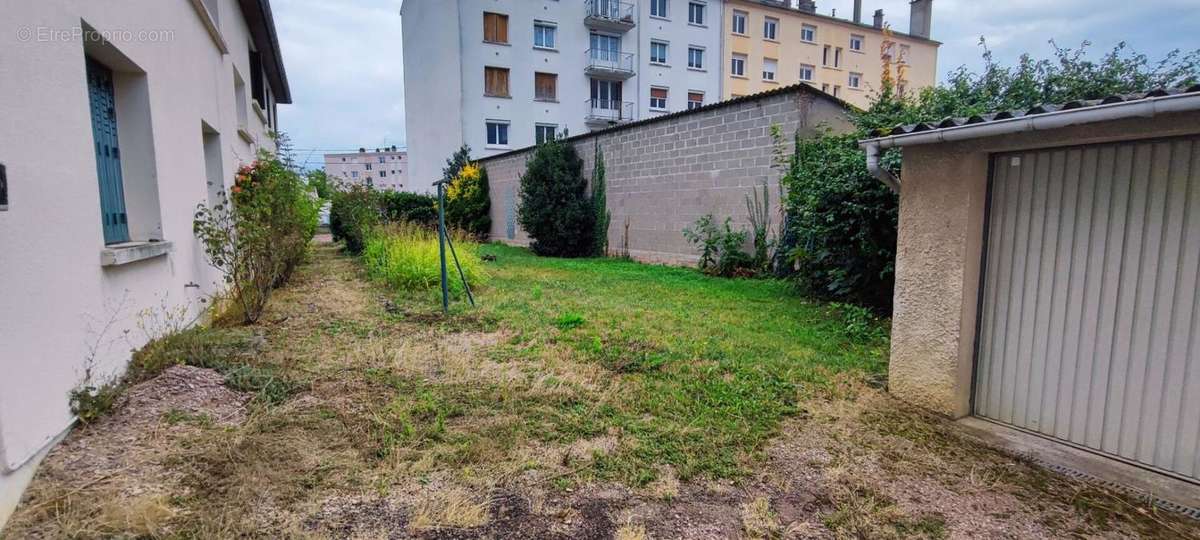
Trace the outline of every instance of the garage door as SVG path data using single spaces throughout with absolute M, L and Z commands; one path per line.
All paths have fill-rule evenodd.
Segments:
M 1200 479 L 1200 196 L 1200 137 L 1187 137 L 994 155 L 974 399 L 975 414 L 1193 480 Z

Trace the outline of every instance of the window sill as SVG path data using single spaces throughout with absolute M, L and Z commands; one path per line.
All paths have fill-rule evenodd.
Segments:
M 509 150 L 512 148 L 507 145 L 492 145 L 488 144 L 490 145 L 485 145 L 485 149 L 490 150 Z
M 251 103 L 253 107 L 251 107 L 259 118 L 265 126 L 268 122 L 267 114 L 264 109 L 255 98 Z
M 780 41 L 776 39 L 769 38 L 763 37 L 763 41 L 770 43 L 778 44 L 782 43 Z
M 554 103 L 556 104 L 560 102 L 556 99 L 540 98 L 534 98 L 535 103 L 536 102 L 545 103 Z
M 803 40 L 800 40 L 800 43 L 811 45 L 818 45 L 818 43 L 814 41 L 805 40 L 801 39 Z
M 708 70 L 703 68 L 689 67 L 688 66 L 688 70 L 691 71 L 696 72 L 707 73 Z
M 665 113 L 669 113 L 669 110 L 664 108 L 651 108 L 648 110 L 652 113 L 657 113 L 661 114 Z
M 173 242 L 164 241 L 148 242 L 129 242 L 107 246 L 101 250 L 101 267 L 107 267 L 119 266 L 163 256 L 173 251 Z
M 743 75 L 731 74 L 730 77 L 732 78 L 745 80 L 749 80 L 749 78 Z
M 557 48 L 540 46 L 534 45 L 533 49 L 538 51 L 558 53 L 559 51 Z
M 669 68 L 672 67 L 668 64 L 659 62 L 650 61 L 649 64 L 650 66 L 659 67 Z
M 484 94 L 484 97 L 488 98 L 505 99 L 511 100 L 512 99 L 511 95 L 502 95 Z
M 858 92 L 862 92 L 863 90 L 863 88 L 859 87 L 847 87 L 847 90 L 852 91 Z
M 670 18 L 656 15 L 649 15 L 650 20 L 651 19 L 658 20 L 668 22 L 672 21 L 671 20 Z
M 203 0 L 191 0 L 191 3 L 200 18 L 218 50 L 223 54 L 229 54 L 229 50 L 227 44 L 223 38 L 216 22 L 212 17 L 207 8 L 203 3 Z
M 246 143 L 253 144 L 256 142 L 254 138 L 244 126 L 238 128 L 237 132 L 240 138 L 244 140 Z
M 834 66 L 821 66 L 823 70 L 824 69 L 836 71 L 843 71 L 843 68 L 838 67 Z
M 772 79 L 768 79 L 764 78 L 763 80 L 762 78 L 762 82 L 766 84 L 779 84 L 778 80 Z
M 849 52 L 859 54 L 865 54 L 864 50 L 849 49 L 848 48 Z
M 708 25 L 704 24 L 699 24 L 691 22 L 687 24 L 692 27 L 708 29 Z
M 506 46 L 511 47 L 511 43 L 503 42 L 497 42 L 493 41 L 483 40 L 483 43 L 487 44 L 492 45 Z

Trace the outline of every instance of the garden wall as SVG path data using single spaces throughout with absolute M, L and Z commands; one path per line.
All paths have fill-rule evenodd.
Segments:
M 770 127 L 778 123 L 785 140 L 784 151 L 792 152 L 792 133 L 807 137 L 828 129 L 838 132 L 850 131 L 847 104 L 802 84 L 680 112 L 569 138 L 585 162 L 584 174 L 590 177 L 597 140 L 604 154 L 608 183 L 607 203 L 612 216 L 609 231 L 609 245 L 614 254 L 627 255 L 639 261 L 691 265 L 699 259 L 695 247 L 686 241 L 682 231 L 704 215 L 712 213 L 719 221 L 731 216 L 738 225 L 748 225 L 745 196 L 767 182 L 771 195 L 773 227 L 779 227 L 779 173 L 772 165 L 775 146 Z M 492 240 L 525 246 L 530 242 L 517 222 L 519 179 L 534 148 L 527 148 L 480 160 L 488 170 L 491 198 Z

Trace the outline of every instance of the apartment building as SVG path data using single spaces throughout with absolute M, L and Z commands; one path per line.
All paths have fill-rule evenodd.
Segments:
M 446 158 L 465 142 L 477 158 L 532 145 L 560 132 L 580 133 L 691 108 L 720 100 L 724 0 L 406 0 L 402 6 L 408 150 L 410 155 L 409 182 L 413 191 L 425 191 L 439 178 Z
M 859 107 L 868 107 L 872 94 L 879 90 L 886 70 L 900 92 L 913 92 L 936 83 L 938 42 L 930 39 L 933 0 L 915 0 L 911 2 L 911 20 L 908 34 L 895 32 L 885 24 L 883 10 L 876 10 L 870 24 L 862 22 L 862 0 L 855 0 L 852 19 L 844 19 L 817 13 L 815 2 L 802 0 L 725 0 L 725 79 L 722 97 L 728 98 L 757 93 L 802 81 Z
M 270 133 L 277 129 L 277 105 L 292 102 L 268 0 L 123 0 L 115 3 L 78 0 L 0 1 L 0 161 L 0 366 L 0 527 L 9 516 L 43 456 L 74 422 L 68 401 L 69 391 L 86 382 L 97 384 L 125 370 L 131 351 L 163 331 L 153 317 L 170 317 L 182 324 L 195 319 L 206 305 L 200 301 L 221 287 L 219 274 L 208 265 L 191 226 L 197 204 L 214 204 L 240 165 L 253 161 L 259 148 L 275 149 Z
M 349 184 L 360 184 L 374 187 L 378 189 L 398 191 L 406 190 L 408 165 L 407 152 L 393 147 L 370 150 L 361 147 L 358 152 L 350 153 L 324 154 L 324 171 L 331 180 Z

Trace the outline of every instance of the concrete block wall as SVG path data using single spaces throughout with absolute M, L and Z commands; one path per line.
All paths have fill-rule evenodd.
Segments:
M 775 145 L 770 126 L 780 125 L 785 152 L 791 152 L 793 134 L 810 137 L 828 128 L 840 133 L 852 129 L 844 104 L 803 84 L 593 133 L 568 139 L 585 162 L 584 174 L 590 177 L 597 141 L 604 153 L 608 189 L 607 202 L 612 217 L 609 232 L 609 245 L 614 254 L 626 254 L 638 261 L 684 265 L 697 263 L 698 251 L 683 237 L 683 230 L 705 214 L 712 214 L 719 222 L 731 216 L 737 226 L 749 225 L 745 197 L 765 183 L 770 187 L 772 226 L 779 227 L 779 171 L 772 167 Z M 481 160 L 488 171 L 492 204 L 492 240 L 527 246 L 530 240 L 515 221 L 519 199 L 519 180 L 532 153 L 532 147 Z

